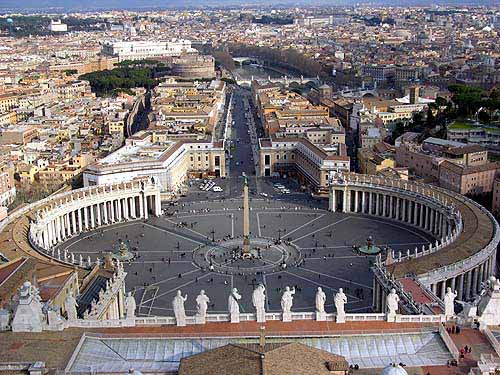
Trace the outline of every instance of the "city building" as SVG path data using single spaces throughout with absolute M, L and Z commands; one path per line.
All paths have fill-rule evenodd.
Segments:
M 180 56 L 184 53 L 196 53 L 197 51 L 191 47 L 191 41 L 180 39 L 173 39 L 169 41 L 155 41 L 151 40 L 145 41 L 106 41 L 102 42 L 102 54 L 109 56 L 113 56 L 118 57 L 119 62 L 127 60 L 139 60 L 157 58 L 163 58 L 175 56 Z
M 188 178 L 213 176 L 214 177 L 226 177 L 224 142 L 213 142 L 202 137 L 187 139 L 170 135 L 166 130 L 155 130 L 153 131 L 142 131 L 127 139 L 125 145 L 121 148 L 107 156 L 88 166 L 83 173 L 84 186 L 89 186 L 128 182 L 140 177 L 152 176 L 158 179 L 162 191 L 177 193 L 181 191 Z
M 286 137 L 282 138 L 272 137 L 268 139 L 259 139 L 259 164 L 261 176 L 265 177 L 278 176 L 297 176 L 302 184 L 309 185 L 312 190 L 319 193 L 326 191 L 331 174 L 342 171 L 350 171 L 350 158 L 347 156 L 345 144 L 338 143 L 324 148 L 313 143 L 308 138 L 298 138 Z
M 171 72 L 172 75 L 184 78 L 194 79 L 198 78 L 199 79 L 215 78 L 216 75 L 215 70 L 215 60 L 212 56 L 193 54 L 184 54 L 179 57 L 172 60 L 171 67 L 172 67 Z
M 365 174 L 376 175 L 383 170 L 389 168 L 395 168 L 395 147 L 384 142 L 380 142 L 371 147 L 363 148 L 359 148 L 357 153 L 358 161 L 358 165 L 360 173 Z
M 67 32 L 68 30 L 67 24 L 61 23 L 63 22 L 59 19 L 60 20 L 51 20 L 49 27 L 49 30 L 52 32 Z
M 447 129 L 447 139 L 451 141 L 455 141 L 479 145 L 493 151 L 497 151 L 500 150 L 500 132 L 497 127 L 471 123 L 454 121 Z
M 226 86 L 223 81 L 215 80 L 207 82 L 179 82 L 172 78 L 170 78 L 155 87 L 151 103 L 151 107 L 154 118 L 151 126 L 161 129 L 167 129 L 173 133 L 195 133 L 212 134 L 224 108 L 226 97 Z

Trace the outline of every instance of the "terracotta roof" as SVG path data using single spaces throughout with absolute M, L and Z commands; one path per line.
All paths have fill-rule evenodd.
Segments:
M 262 374 L 271 375 L 293 375 L 301 373 L 308 374 L 330 374 L 330 368 L 345 370 L 349 369 L 347 362 L 342 356 L 332 354 L 300 343 L 287 343 L 267 344 L 263 347 L 255 344 L 247 345 L 241 345 L 231 344 L 189 357 L 181 359 L 178 375 L 214 375 L 223 373 L 245 375 L 258 375 Z
M 457 174 L 462 175 L 472 174 L 482 172 L 493 170 L 497 170 L 500 169 L 500 162 L 489 162 L 481 165 L 473 166 L 466 166 L 458 164 L 445 160 L 440 165 L 441 168 L 445 168 L 450 170 Z
M 68 280 L 72 275 L 72 271 L 69 271 L 65 274 L 54 277 L 51 277 L 42 281 L 39 280 L 40 297 L 44 301 L 50 300 L 56 296 L 66 284 Z
M 26 258 L 19 258 L 14 260 L 0 266 L 0 285 L 2 285 L 4 281 L 22 265 L 26 260 Z

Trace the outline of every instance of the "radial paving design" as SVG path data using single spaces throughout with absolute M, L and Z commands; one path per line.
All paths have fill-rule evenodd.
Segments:
M 122 240 L 137 257 L 125 265 L 127 274 L 126 287 L 135 294 L 139 316 L 173 315 L 171 302 L 178 288 L 189 295 L 185 307 L 188 314 L 194 314 L 196 308 L 195 299 L 202 288 L 210 298 L 209 313 L 223 313 L 227 311 L 227 297 L 232 287 L 237 287 L 243 297 L 241 301 L 242 312 L 252 312 L 251 295 L 253 289 L 259 282 L 267 286 L 267 311 L 280 311 L 280 299 L 285 286 L 296 287 L 292 311 L 313 311 L 316 289 L 321 286 L 327 294 L 326 311 L 333 312 L 333 296 L 341 286 L 348 296 L 347 312 L 370 312 L 372 276 L 370 268 L 375 257 L 367 255 L 360 255 L 353 251 L 353 245 L 364 246 L 368 237 L 372 235 L 374 245 L 384 248 L 388 246 L 398 252 L 428 244 L 431 239 L 426 233 L 398 223 L 352 214 L 334 213 L 326 211 L 326 202 L 298 201 L 294 203 L 272 200 L 253 199 L 251 203 L 250 220 L 251 245 L 253 249 L 260 248 L 262 257 L 249 260 L 233 259 L 232 252 L 242 240 L 243 232 L 242 199 L 187 203 L 174 207 L 164 207 L 165 215 L 159 218 L 151 218 L 146 222 L 133 222 L 107 227 L 73 238 L 61 246 L 71 252 L 95 259 L 116 248 Z

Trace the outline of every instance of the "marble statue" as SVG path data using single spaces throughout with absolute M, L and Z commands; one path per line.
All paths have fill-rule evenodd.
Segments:
M 343 291 L 343 288 L 339 288 L 339 289 L 334 298 L 334 301 L 336 309 L 336 319 L 337 323 L 344 323 L 345 321 L 345 305 L 347 302 L 347 297 Z
M 135 318 L 136 304 L 134 296 L 132 296 L 131 292 L 128 292 L 127 296 L 125 300 L 125 315 L 126 319 L 131 319 Z
M 450 287 L 448 287 L 446 293 L 444 297 L 445 309 L 445 319 L 448 319 L 454 316 L 455 316 L 454 303 L 455 300 L 458 294 L 455 290 L 453 293 Z
M 399 304 L 400 299 L 396 292 L 396 291 L 393 287 L 390 292 L 387 296 L 386 302 L 387 310 L 387 315 L 388 321 L 395 321 L 396 315 L 398 310 Z
M 231 323 L 239 323 L 240 319 L 240 310 L 238 301 L 241 299 L 241 295 L 238 292 L 237 288 L 233 288 L 228 298 L 228 311 L 229 309 L 230 319 Z
M 186 324 L 186 316 L 185 311 L 184 304 L 187 299 L 187 295 L 183 297 L 181 292 L 179 289 L 172 303 L 177 326 L 185 326 Z
M 326 312 L 324 307 L 326 300 L 326 295 L 323 291 L 321 287 L 318 287 L 315 299 L 316 312 L 316 320 L 319 321 L 326 321 Z
M 62 330 L 63 328 L 63 319 L 60 314 L 59 310 L 60 309 L 56 306 L 53 307 L 48 309 L 47 312 L 47 320 L 48 324 L 51 329 L 55 329 Z
M 281 304 L 283 315 L 283 321 L 285 322 L 289 322 L 292 320 L 291 313 L 291 309 L 293 305 L 293 296 L 295 293 L 295 288 L 291 289 L 287 285 L 281 299 Z
M 77 320 L 78 318 L 77 313 L 77 309 L 78 305 L 76 300 L 71 291 L 67 296 L 64 303 L 64 308 L 66 312 L 67 318 L 70 321 Z
M 326 298 L 326 294 L 323 292 L 321 287 L 318 287 L 317 290 L 315 301 L 316 308 L 316 312 L 324 313 L 325 311 L 324 304 L 325 306 Z
M 259 284 L 255 290 L 253 291 L 252 298 L 252 303 L 256 310 L 257 322 L 260 323 L 264 323 L 266 320 L 265 301 L 266 303 L 265 287 L 263 284 Z
M 208 304 L 210 301 L 209 297 L 206 295 L 204 290 L 202 289 L 196 299 L 197 308 L 196 321 L 197 324 L 204 324 L 206 321 L 206 317 L 208 308 Z
M 14 332 L 41 332 L 44 324 L 44 316 L 42 310 L 42 303 L 39 294 L 39 290 L 28 281 L 25 281 L 18 292 L 19 301 L 14 311 L 14 315 L 11 326 Z
M 474 315 L 471 312 L 470 316 L 477 319 L 480 324 L 480 329 L 487 326 L 496 326 L 500 325 L 500 314 L 497 312 L 500 311 L 500 281 L 493 276 L 490 276 L 486 283 L 484 288 L 473 304 L 475 311 Z

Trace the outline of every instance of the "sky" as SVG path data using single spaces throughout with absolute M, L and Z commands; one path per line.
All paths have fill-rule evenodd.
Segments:
M 281 0 L 277 1 L 263 0 L 84 0 L 0 0 L 0 9 L 14 9 L 22 11 L 27 11 L 31 9 L 46 10 L 54 9 L 73 10 L 117 9 L 162 8 L 204 6 L 209 6 L 248 5 L 254 4 L 273 5 L 342 5 L 368 4 L 394 6 L 417 5 L 426 5 L 431 6 L 438 5 L 488 5 L 499 4 L 500 0 L 356 0 L 355 2 L 347 0 Z

